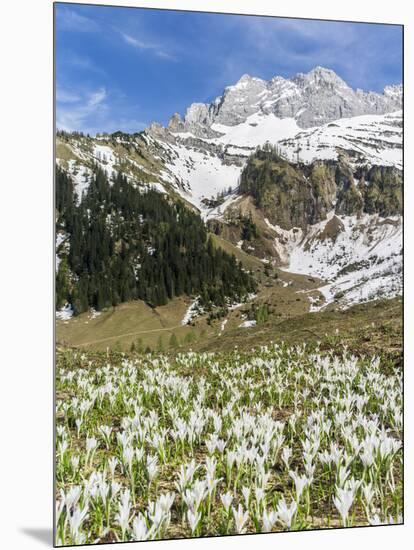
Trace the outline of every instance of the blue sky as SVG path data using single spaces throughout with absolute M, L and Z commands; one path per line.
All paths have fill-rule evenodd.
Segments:
M 299 72 L 306 72 L 319 65 L 332 69 L 353 87 L 382 92 L 384 85 L 399 83 L 402 78 L 402 29 L 398 26 L 239 16 L 67 4 L 56 4 L 56 70 L 57 124 L 59 128 L 95 133 L 103 131 L 112 132 L 119 129 L 128 132 L 140 131 L 153 121 L 165 124 L 174 112 L 183 113 L 192 102 L 209 102 L 222 92 L 224 87 L 234 83 L 245 73 L 267 79 L 277 75 L 290 77 Z

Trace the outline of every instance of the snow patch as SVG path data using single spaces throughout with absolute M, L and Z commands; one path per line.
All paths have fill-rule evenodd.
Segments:
M 257 321 L 255 320 L 247 320 L 245 321 L 238 326 L 241 328 L 249 328 L 253 327 L 257 325 Z
M 115 173 L 114 165 L 116 164 L 116 159 L 113 151 L 110 146 L 102 145 L 94 145 L 93 154 L 95 158 L 98 162 L 101 167 L 106 173 L 108 177 L 111 177 L 112 173 Z
M 92 171 L 86 166 L 74 160 L 68 160 L 68 172 L 72 179 L 74 185 L 74 189 L 77 195 L 77 202 L 80 203 L 89 186 L 92 176 Z
M 219 334 L 220 336 L 222 332 L 223 332 L 228 321 L 228 319 L 224 319 L 221 324 L 220 330 L 220 334 Z
M 284 270 L 290 272 L 304 274 L 324 279 L 326 283 L 318 289 L 325 298 L 325 303 L 319 307 L 312 303 L 314 312 L 335 301 L 344 307 L 378 298 L 390 298 L 402 293 L 402 222 L 400 217 L 381 218 L 377 215 L 347 216 L 337 216 L 344 227 L 335 237 L 322 238 L 324 228 L 333 214 L 331 213 L 326 220 L 310 227 L 306 236 L 296 246 L 288 250 L 289 264 Z
M 69 320 L 73 315 L 74 311 L 71 304 L 66 303 L 60 310 L 56 311 L 56 319 L 60 320 L 65 321 Z
M 200 297 L 197 297 L 189 306 L 181 322 L 182 327 L 183 326 L 188 325 L 191 321 L 203 312 L 202 309 L 199 304 Z

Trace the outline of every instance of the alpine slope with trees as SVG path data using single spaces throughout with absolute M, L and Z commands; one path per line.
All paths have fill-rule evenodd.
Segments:
M 71 304 L 76 315 L 92 308 L 98 311 L 127 301 L 139 299 L 154 307 L 166 304 L 168 300 L 181 295 L 198 295 L 200 305 L 207 309 L 213 305 L 222 306 L 242 299 L 257 288 L 255 282 L 250 274 L 245 271 L 235 257 L 214 246 L 199 215 L 185 206 L 181 201 L 174 201 L 153 189 L 142 190 L 130 184 L 125 175 L 119 172 L 111 180 L 99 166 L 95 166 L 89 186 L 83 200 L 79 203 L 72 179 L 65 170 L 57 166 L 56 173 L 56 192 L 57 232 L 64 238 L 63 244 L 66 251 L 59 262 L 56 281 L 57 308 L 61 308 L 67 303 Z

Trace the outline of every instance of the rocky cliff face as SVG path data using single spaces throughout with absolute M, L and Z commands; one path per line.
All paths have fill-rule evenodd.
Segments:
M 402 172 L 395 167 L 367 166 L 354 171 L 345 156 L 341 156 L 337 162 L 329 161 L 316 161 L 309 165 L 293 164 L 280 157 L 274 148 L 268 146 L 255 152 L 249 159 L 240 177 L 240 193 L 252 196 L 257 207 L 261 209 L 269 221 L 285 230 L 290 230 L 296 227 L 305 230 L 308 226 L 316 224 L 327 219 L 328 214 L 333 211 L 338 215 L 359 217 L 363 214 L 377 214 L 382 217 L 402 215 Z
M 303 128 L 318 126 L 334 120 L 368 114 L 383 114 L 399 110 L 402 104 L 402 86 L 387 86 L 382 94 L 353 89 L 333 71 L 322 67 L 317 67 L 306 74 L 300 73 L 291 79 L 287 79 L 277 76 L 268 81 L 244 74 L 235 85 L 226 87 L 223 94 L 210 104 L 194 103 L 188 108 L 183 121 L 176 113 L 171 120 L 168 128 L 174 132 L 191 132 L 200 136 L 212 136 L 221 129 L 214 125 L 234 126 L 245 122 L 248 117 L 256 113 L 273 114 L 279 118 L 294 118 L 299 126 Z
M 252 155 L 242 173 L 240 180 L 240 193 L 252 195 L 258 207 L 271 222 L 289 231 L 294 227 L 306 228 L 307 225 L 316 223 L 326 218 L 327 212 L 331 209 L 335 194 L 335 183 L 331 173 L 318 163 L 309 172 L 297 167 L 278 156 L 276 152 L 270 148 L 265 150 L 260 150 Z

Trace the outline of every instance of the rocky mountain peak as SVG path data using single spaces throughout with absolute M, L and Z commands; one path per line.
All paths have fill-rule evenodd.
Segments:
M 184 123 L 180 114 L 178 113 L 174 113 L 169 122 L 167 127 L 169 131 L 173 132 L 177 132 L 184 131 L 185 128 Z
M 401 83 L 397 85 L 391 85 L 385 86 L 384 91 L 384 96 L 397 101 L 401 101 L 402 100 L 403 90 L 402 83 Z
M 345 88 L 351 90 L 351 89 L 342 78 L 339 77 L 333 70 L 318 66 L 307 73 L 298 73 L 292 80 L 301 87 L 311 86 L 316 87 Z
M 401 109 L 402 97 L 402 85 L 386 86 L 383 94 L 353 89 L 331 69 L 318 66 L 307 73 L 299 73 L 289 80 L 278 75 L 268 81 L 246 74 L 242 75 L 236 84 L 226 87 L 221 95 L 211 103 L 193 103 L 187 110 L 183 121 L 176 113 L 171 120 L 168 128 L 174 132 L 190 132 L 199 137 L 213 137 L 216 133 L 213 125 L 235 126 L 245 122 L 252 114 L 275 115 L 278 118 L 294 118 L 299 126 L 303 128 L 315 127 L 336 120 L 367 114 L 385 114 Z
M 209 106 L 204 103 L 194 103 L 187 109 L 185 117 L 185 122 L 190 125 L 198 124 L 202 124 L 204 125 L 208 124 L 209 120 Z
M 248 74 L 243 74 L 240 78 L 235 85 L 229 86 L 225 88 L 225 92 L 227 91 L 242 90 L 247 88 L 250 86 L 259 84 L 260 85 L 266 84 L 266 81 L 256 77 L 254 77 Z

